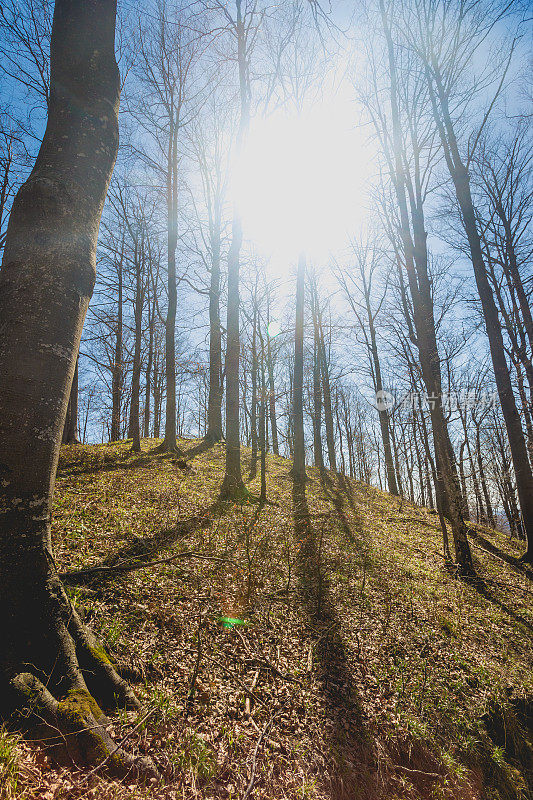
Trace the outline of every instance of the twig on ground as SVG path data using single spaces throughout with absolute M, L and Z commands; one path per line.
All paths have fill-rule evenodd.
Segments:
M 272 723 L 272 719 L 269 719 L 264 726 L 257 741 L 252 760 L 252 767 L 250 780 L 242 800 L 247 800 L 250 796 L 254 786 L 257 762 L 257 756 L 262 742 L 266 734 Z
M 231 676 L 237 684 L 241 687 L 243 691 L 257 703 L 262 706 L 267 705 L 253 692 L 229 669 L 223 664 L 210 656 L 205 656 L 208 660 L 215 664 L 220 668 L 227 674 Z

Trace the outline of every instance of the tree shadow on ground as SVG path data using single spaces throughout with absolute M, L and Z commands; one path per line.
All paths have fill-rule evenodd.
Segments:
M 517 612 L 506 603 L 498 597 L 496 595 L 494 590 L 488 587 L 484 580 L 468 582 L 484 599 L 496 606 L 507 614 L 516 622 L 522 625 L 531 633 L 533 632 L 533 623 Z
M 142 567 L 144 563 L 152 559 L 163 551 L 168 549 L 177 541 L 185 538 L 191 534 L 194 530 L 207 527 L 212 521 L 208 515 L 200 515 L 196 514 L 185 520 L 180 521 L 172 528 L 162 530 L 149 537 L 135 537 L 120 549 L 112 553 L 99 563 L 71 572 L 62 573 L 61 577 L 64 582 L 77 585 L 95 581 L 115 580 L 119 574 L 132 571 L 137 567 Z
M 355 503 L 352 487 L 343 475 L 337 473 L 334 478 L 325 473 L 321 476 L 321 483 L 325 498 L 332 504 L 341 530 L 347 541 L 356 548 L 357 552 L 361 555 L 364 568 L 371 566 L 372 560 L 371 556 L 372 546 L 368 536 L 364 532 L 363 521 Z M 345 507 L 346 501 L 350 508 L 351 521 L 348 518 Z
M 314 528 L 312 524 L 303 480 L 294 479 L 293 484 L 293 510 L 294 532 L 298 545 L 297 566 L 300 594 L 306 610 L 314 642 L 314 659 L 325 702 L 326 722 L 330 751 L 336 770 L 329 776 L 329 789 L 334 800 L 347 800 L 353 798 L 370 798 L 376 794 L 376 756 L 371 739 L 366 732 L 358 692 L 353 680 L 349 654 L 341 636 L 339 620 L 331 599 L 328 578 L 321 564 L 321 535 Z
M 533 568 L 502 550 L 480 533 L 478 529 L 474 528 L 470 528 L 470 534 L 474 542 L 483 550 L 508 564 L 515 571 L 533 580 Z
M 183 452 L 183 459 L 188 460 L 194 458 L 195 456 L 203 454 L 217 445 L 223 443 L 223 440 L 216 440 L 202 439 L 202 440 L 188 449 Z
M 157 453 L 154 451 L 147 453 L 143 453 L 137 457 L 131 459 L 131 450 L 124 455 L 118 457 L 114 455 L 109 457 L 109 461 L 105 459 L 105 452 L 102 460 L 96 459 L 81 460 L 78 462 L 73 462 L 60 466 L 58 473 L 63 476 L 89 475 L 122 470 L 132 470 L 139 469 L 151 466 L 155 461 L 166 460 L 177 463 L 182 461 L 173 453 Z

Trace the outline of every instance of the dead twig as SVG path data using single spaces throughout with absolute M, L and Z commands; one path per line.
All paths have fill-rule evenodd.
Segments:
M 242 800 L 247 800 L 250 796 L 254 786 L 257 762 L 257 757 L 261 744 L 267 733 L 272 723 L 272 719 L 269 719 L 264 726 L 258 738 L 252 760 L 252 767 L 250 780 Z

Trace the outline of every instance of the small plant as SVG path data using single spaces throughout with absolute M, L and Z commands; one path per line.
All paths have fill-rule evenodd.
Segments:
M 195 779 L 203 782 L 211 780 L 214 776 L 216 772 L 217 764 L 215 755 L 211 748 L 205 743 L 203 739 L 189 728 L 185 733 L 181 748 L 176 757 L 176 766 L 179 771 L 185 773 L 191 773 Z
M 2 725 L 0 728 L 0 796 L 1 800 L 11 800 L 11 798 L 20 797 L 20 795 L 17 791 L 19 780 L 19 764 L 17 750 L 16 751 L 17 738 L 9 734 Z

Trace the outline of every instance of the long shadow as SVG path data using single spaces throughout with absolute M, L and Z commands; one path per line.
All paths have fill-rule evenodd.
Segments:
M 86 475 L 123 470 L 138 469 L 150 466 L 156 460 L 166 459 L 178 463 L 176 459 L 176 455 L 172 453 L 160 453 L 156 454 L 151 452 L 145 453 L 131 460 L 127 460 L 130 454 L 124 455 L 124 460 L 115 458 L 108 462 L 97 463 L 89 461 L 86 462 L 82 461 L 78 464 L 68 464 L 59 468 L 59 474 L 63 476 L 70 475 L 74 476 L 79 475 Z
M 491 554 L 504 561 L 516 571 L 533 581 L 533 569 L 529 565 L 525 564 L 518 559 L 506 553 L 481 534 L 476 528 L 470 528 L 470 534 L 472 538 L 482 549 Z
M 183 458 L 187 460 L 208 451 L 218 444 L 220 444 L 222 440 L 217 441 L 213 440 L 202 439 L 198 444 L 194 445 L 183 453 Z
M 352 488 L 346 480 L 345 476 L 337 474 L 334 480 L 325 472 L 321 477 L 321 484 L 325 496 L 333 506 L 341 529 L 348 542 L 353 545 L 362 556 L 365 568 L 371 566 L 371 545 L 369 537 L 365 535 L 361 516 L 355 505 Z M 345 509 L 345 498 L 351 510 L 352 521 L 348 520 Z
M 529 631 L 533 633 L 533 623 L 515 611 L 506 603 L 499 599 L 489 587 L 482 581 L 474 581 L 469 583 L 482 597 L 502 610 L 506 613 L 516 622 L 524 626 Z
M 115 580 L 124 568 L 140 565 L 144 562 L 151 560 L 161 552 L 170 548 L 177 540 L 185 538 L 197 529 L 207 527 L 212 521 L 208 515 L 194 515 L 188 519 L 178 522 L 175 527 L 162 530 L 149 537 L 137 537 L 98 563 L 75 571 L 60 574 L 62 579 L 65 583 L 74 583 L 78 585 L 86 582 Z M 99 574 L 100 569 L 105 570 Z
M 370 797 L 376 782 L 376 757 L 370 737 L 366 733 L 357 689 L 354 683 L 347 650 L 340 633 L 340 627 L 337 613 L 332 603 L 328 579 L 321 565 L 321 540 L 312 526 L 306 495 L 304 482 L 295 478 L 293 482 L 293 515 L 295 536 L 298 543 L 297 566 L 301 597 L 306 609 L 314 641 L 314 657 L 323 694 L 325 699 L 326 725 L 329 737 L 329 745 L 336 769 L 330 780 L 331 797 L 335 800 L 345 800 Z

